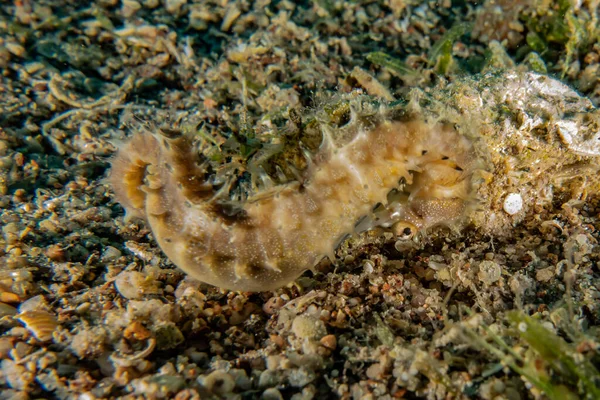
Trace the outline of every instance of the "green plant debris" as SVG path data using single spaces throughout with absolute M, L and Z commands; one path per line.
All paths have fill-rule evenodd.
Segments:
M 428 53 L 428 62 L 430 66 L 435 66 L 436 72 L 444 75 L 448 73 L 454 63 L 452 55 L 452 48 L 455 41 L 466 33 L 471 31 L 473 24 L 464 22 L 466 23 L 458 23 L 452 26 L 431 48 Z
M 586 41 L 586 33 L 580 21 L 574 15 L 572 9 L 565 15 L 566 19 L 569 30 L 569 38 L 565 46 L 566 51 L 565 62 L 563 69 L 563 77 L 571 62 L 577 54 L 579 49 Z
M 395 336 L 391 330 L 387 325 L 377 313 L 375 313 L 374 316 L 376 324 L 375 334 L 381 343 L 386 346 L 391 347 L 393 346 Z
M 527 66 L 531 70 L 540 73 L 547 73 L 547 68 L 545 62 L 539 54 L 535 52 L 530 52 L 523 61 L 523 64 Z
M 383 52 L 370 52 L 366 57 L 368 61 L 381 67 L 386 68 L 397 75 L 404 80 L 414 81 L 415 80 L 421 80 L 422 78 L 418 71 L 415 70 L 400 60 L 389 55 Z
M 470 322 L 461 326 L 465 334 L 471 342 L 493 354 L 504 364 L 520 375 L 549 398 L 553 400 L 572 399 L 582 398 L 591 400 L 600 398 L 600 373 L 585 356 L 577 351 L 574 345 L 570 344 L 545 327 L 538 321 L 520 311 L 511 311 L 507 317 L 515 329 L 498 332 L 485 324 L 479 323 L 478 316 L 467 310 L 471 317 Z M 500 335 L 511 333 L 516 341 L 513 346 Z M 474 326 L 473 320 L 486 335 L 482 335 L 468 325 Z M 525 343 L 528 347 L 527 351 L 522 351 Z
M 526 341 L 542 360 L 546 363 L 557 373 L 564 377 L 574 381 L 578 381 L 585 398 L 592 399 L 600 399 L 600 373 L 585 356 L 579 353 L 574 347 L 563 339 L 543 326 L 539 321 L 520 312 L 515 311 L 508 314 L 509 319 L 516 327 L 521 338 Z M 530 368 L 538 368 L 534 360 L 531 360 Z
M 527 33 L 526 37 L 526 41 L 529 47 L 536 52 L 543 54 L 547 51 L 548 46 L 546 42 L 540 37 L 540 35 L 533 31 L 531 31 Z
M 549 52 L 550 44 L 564 45 L 564 53 L 561 67 L 563 76 L 567 73 L 570 64 L 589 43 L 591 39 L 597 37 L 595 24 L 589 24 L 596 12 L 590 5 L 590 14 L 581 10 L 576 11 L 571 1 L 563 0 L 557 2 L 555 9 L 545 9 L 541 7 L 530 17 L 525 19 L 529 31 L 526 37 L 526 42 L 531 49 L 545 56 Z
M 514 61 L 506 51 L 504 47 L 497 41 L 493 41 L 489 43 L 488 51 L 487 49 L 486 54 L 486 62 L 484 70 L 493 70 L 500 69 L 500 70 L 514 67 Z
M 568 13 L 572 13 L 572 6 L 570 0 L 559 0 L 556 4 L 558 8 L 547 9 L 547 8 L 540 5 L 533 16 L 529 19 L 528 24 L 529 30 L 535 32 L 541 36 L 544 41 L 548 42 L 564 44 L 569 40 L 569 27 L 566 21 L 566 16 Z

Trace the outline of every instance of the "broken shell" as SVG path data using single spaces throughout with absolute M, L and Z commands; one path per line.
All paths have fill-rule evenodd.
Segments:
M 539 228 L 540 232 L 548 234 L 548 233 L 551 234 L 555 233 L 564 234 L 564 229 L 558 221 L 554 220 L 546 220 L 541 223 Z
M 147 357 L 153 352 L 156 347 L 156 339 L 150 338 L 147 343 L 146 348 L 132 355 L 120 355 L 115 352 L 109 356 L 115 366 L 122 367 L 129 367 L 137 365 L 137 363 L 143 360 Z
M 59 324 L 55 316 L 49 313 L 42 311 L 27 311 L 20 314 L 16 317 L 38 340 L 43 342 L 51 340 L 54 332 L 58 328 Z
M 16 308 L 7 304 L 0 302 L 0 318 L 9 315 L 13 315 L 17 313 L 17 312 Z

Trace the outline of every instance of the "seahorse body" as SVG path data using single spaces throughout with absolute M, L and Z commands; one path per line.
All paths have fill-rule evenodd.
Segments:
M 173 263 L 192 276 L 206 283 L 233 290 L 260 291 L 275 289 L 290 282 L 325 256 L 331 255 L 340 239 L 355 231 L 355 226 L 362 217 L 370 215 L 376 204 L 388 205 L 389 217 L 383 223 L 406 221 L 421 229 L 459 218 L 463 215 L 471 197 L 471 178 L 478 163 L 471 141 L 448 126 L 417 121 L 399 122 L 385 121 L 373 126 L 360 128 L 348 143 L 337 147 L 326 145 L 309 168 L 307 181 L 302 185 L 289 185 L 274 193 L 245 204 L 237 217 L 227 217 L 211 199 L 214 192 L 198 162 L 191 138 L 184 135 L 170 138 L 145 132 L 136 134 L 119 151 L 113 161 L 110 180 L 118 199 L 130 215 L 146 218 L 161 248 Z M 399 187 L 400 182 L 410 194 L 405 201 L 395 204 L 387 204 L 388 192 Z

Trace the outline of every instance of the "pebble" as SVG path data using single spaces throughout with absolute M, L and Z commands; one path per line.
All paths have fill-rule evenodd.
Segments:
M 235 387 L 235 381 L 230 375 L 223 371 L 219 370 L 212 372 L 207 376 L 202 379 L 204 387 L 209 391 L 213 393 L 223 395 L 232 392 Z
M 152 294 L 156 293 L 158 289 L 153 278 L 143 273 L 136 271 L 123 271 L 115 278 L 115 286 L 118 292 L 124 297 L 128 299 L 140 299 L 146 294 Z
M 500 265 L 492 261 L 484 260 L 479 265 L 479 269 L 478 278 L 486 284 L 490 285 L 494 283 L 500 279 L 501 275 L 502 269 Z
M 536 272 L 536 280 L 540 282 L 548 282 L 556 275 L 555 272 L 555 267 L 552 266 L 547 268 L 541 269 Z
M 335 350 L 335 349 L 337 345 L 337 340 L 335 335 L 329 335 L 325 336 L 321 338 L 320 343 L 321 345 L 330 350 Z
M 278 389 L 274 388 L 267 388 L 263 393 L 261 397 L 262 400 L 283 400 L 283 397 L 281 393 Z
M 521 211 L 523 205 L 523 201 L 522 196 L 518 193 L 512 193 L 507 195 L 504 201 L 503 205 L 503 209 L 506 213 L 510 215 L 514 215 Z
M 320 339 L 327 334 L 327 331 L 323 321 L 309 315 L 299 315 L 293 320 L 291 329 L 294 334 L 300 339 Z

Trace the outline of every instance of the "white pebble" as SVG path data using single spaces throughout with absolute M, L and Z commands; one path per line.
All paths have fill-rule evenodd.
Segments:
M 295 336 L 301 339 L 314 339 L 318 340 L 327 334 L 327 330 L 324 323 L 320 320 L 312 316 L 308 315 L 300 315 L 295 317 L 292 323 L 291 329 Z
M 518 193 L 512 193 L 507 195 L 504 201 L 503 206 L 503 210 L 510 215 L 514 215 L 522 210 L 523 205 L 523 201 L 522 196 Z
M 490 285 L 498 281 L 501 277 L 502 269 L 500 265 L 492 261 L 485 260 L 480 263 L 478 276 L 480 280 L 486 284 Z

